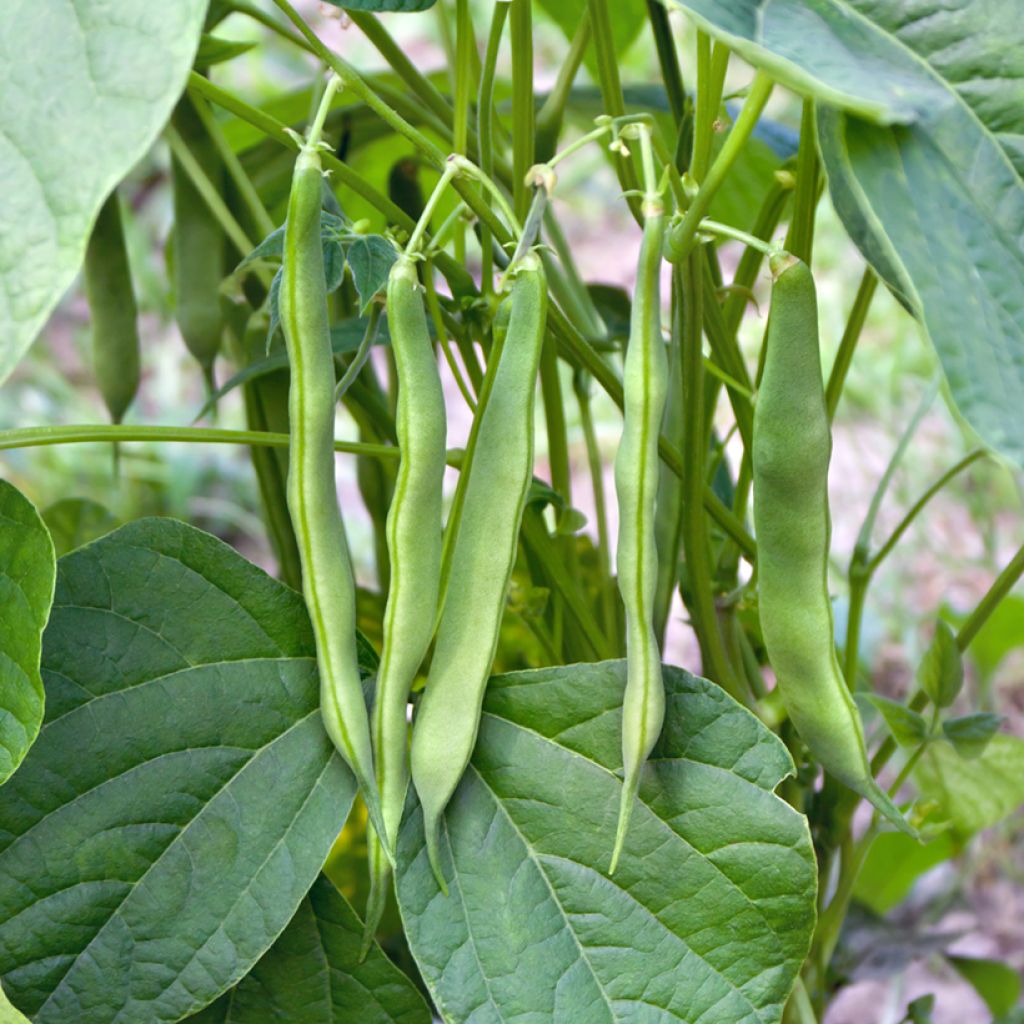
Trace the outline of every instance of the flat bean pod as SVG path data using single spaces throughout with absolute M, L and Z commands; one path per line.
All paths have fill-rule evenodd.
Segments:
M 287 212 L 280 305 L 281 319 L 291 369 L 289 407 L 291 432 L 287 496 L 301 561 L 304 596 L 313 627 L 321 685 L 321 708 L 326 731 L 356 776 L 375 827 L 386 838 L 373 766 L 369 720 L 362 690 L 356 643 L 356 592 L 348 545 L 337 499 L 334 456 L 335 382 L 320 231 L 322 167 L 318 148 L 306 146 L 297 157 Z
M 627 680 L 623 706 L 622 741 L 624 780 L 610 872 L 615 872 L 637 796 L 641 771 L 660 733 L 665 711 L 660 649 L 654 623 L 659 564 L 656 537 L 656 505 L 659 481 L 658 439 L 667 397 L 668 363 L 662 339 L 659 280 L 666 222 L 660 202 L 646 201 L 644 227 L 624 370 L 624 428 L 615 462 L 615 479 L 619 510 L 619 528 L 616 559 L 618 583 L 626 614 Z
M 832 448 L 820 358 L 815 286 L 808 266 L 787 253 L 772 258 L 773 286 L 764 370 L 755 409 L 753 443 L 754 518 L 757 537 L 760 617 L 766 646 L 789 717 L 805 743 L 827 771 L 873 804 L 892 823 L 910 834 L 914 832 L 871 774 L 860 717 L 841 673 L 834 646 L 833 615 L 828 586 L 828 562 L 831 526 L 828 496 L 828 469 Z
M 516 555 L 519 530 L 533 466 L 535 385 L 546 320 L 547 288 L 539 257 L 530 251 L 514 268 L 509 323 L 489 399 L 483 408 L 458 531 L 455 539 L 446 597 L 427 685 L 414 725 L 411 755 L 412 778 L 422 806 L 429 859 L 440 886 L 445 888 L 440 862 L 440 830 L 443 812 L 464 773 L 476 741 L 484 693 L 497 646 L 508 586 Z

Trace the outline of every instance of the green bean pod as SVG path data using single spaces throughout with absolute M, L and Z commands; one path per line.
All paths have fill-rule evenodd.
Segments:
M 811 752 L 829 773 L 872 803 L 892 823 L 910 834 L 914 832 L 871 774 L 860 717 L 841 672 L 834 646 L 833 612 L 828 589 L 828 563 L 831 528 L 828 494 L 831 435 L 826 407 L 820 357 L 815 286 L 808 266 L 785 252 L 772 258 L 773 287 L 763 375 L 756 403 L 753 430 L 754 519 L 757 537 L 760 618 L 767 650 L 788 715 Z
M 443 480 L 446 466 L 446 412 L 442 386 L 430 337 L 415 261 L 403 256 L 391 267 L 387 289 L 387 314 L 398 384 L 396 425 L 401 456 L 386 528 L 392 573 L 383 623 L 383 641 L 372 722 L 376 775 L 381 797 L 383 818 L 393 853 L 402 816 L 408 782 L 407 749 L 407 712 L 410 690 L 433 636 L 439 596 L 442 543 Z M 383 913 L 391 870 L 377 835 L 369 837 L 370 885 L 364 948 L 368 948 Z
M 172 160 L 172 171 L 174 222 L 174 274 L 176 298 L 175 317 L 187 348 L 200 365 L 208 383 L 212 386 L 214 362 L 220 348 L 224 323 L 219 294 L 219 289 L 225 270 L 225 237 L 219 225 L 185 171 L 176 160 Z M 215 184 L 222 179 L 223 171 L 219 155 L 187 96 L 178 102 L 173 117 L 173 124 L 201 167 Z
M 547 312 L 546 283 L 539 256 L 528 252 L 513 271 L 510 319 L 489 399 L 484 407 L 469 473 L 459 529 L 455 539 L 446 597 L 426 689 L 414 724 L 411 754 L 412 778 L 422 806 L 428 855 L 440 887 L 446 890 L 440 863 L 440 831 L 443 812 L 464 773 L 476 741 L 484 694 L 495 654 L 533 463 L 535 386 Z
M 624 369 L 624 427 L 615 462 L 615 480 L 619 511 L 619 529 L 616 555 L 618 583 L 626 614 L 627 680 L 623 704 L 622 737 L 624 780 L 610 873 L 615 873 L 637 796 L 642 768 L 661 731 L 665 709 L 660 650 L 654 623 L 659 564 L 656 537 L 656 505 L 659 481 L 658 441 L 667 397 L 668 363 L 661 334 L 660 286 L 659 281 L 666 220 L 660 203 L 646 201 L 644 226 Z
M 290 440 L 287 498 L 300 555 L 304 596 L 314 632 L 321 686 L 321 708 L 326 731 L 356 776 L 375 828 L 386 837 L 373 767 L 369 719 L 363 696 L 356 645 L 356 590 L 345 532 L 337 499 L 334 455 L 335 379 L 320 231 L 322 166 L 317 148 L 303 148 L 297 157 L 288 205 L 280 296 L 280 314 L 291 370 L 289 398 Z
M 138 390 L 140 379 L 140 346 L 137 319 L 137 309 L 123 229 L 120 202 L 116 190 L 104 202 L 88 243 L 84 266 L 85 287 L 91 315 L 93 365 L 98 386 L 113 423 L 120 423 Z

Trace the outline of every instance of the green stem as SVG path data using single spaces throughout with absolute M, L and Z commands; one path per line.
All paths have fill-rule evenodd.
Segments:
M 719 153 L 709 170 L 683 219 L 672 231 L 669 241 L 669 252 L 671 260 L 678 262 L 685 258 L 693 246 L 700 223 L 705 216 L 714 197 L 752 133 L 772 91 L 773 82 L 763 71 L 757 71 L 745 103 L 736 121 L 729 132 Z
M 980 448 L 971 451 L 943 474 L 926 490 L 905 515 L 884 543 L 868 562 L 868 570 L 873 574 L 893 549 L 905 532 L 933 497 L 961 472 L 980 459 L 988 455 L 987 450 Z
M 984 597 L 958 631 L 957 640 L 960 650 L 964 651 L 975 638 L 985 623 L 1001 602 L 1010 592 L 1024 573 L 1024 546 L 1022 546 L 994 582 Z
M 728 225 L 706 218 L 700 222 L 699 231 L 703 233 L 708 233 L 728 239 L 742 242 L 748 247 L 759 251 L 762 255 L 770 257 L 780 251 L 780 246 L 761 239 L 754 235 Z
M 416 254 L 427 231 L 436 208 L 448 186 L 459 171 L 454 162 L 448 162 L 441 176 L 432 192 L 414 229 L 405 248 L 405 256 L 410 257 Z
M 493 177 L 494 167 L 494 125 L 495 121 L 494 92 L 497 59 L 509 8 L 508 3 L 495 3 L 483 64 L 478 97 L 477 110 L 480 166 L 485 175 Z M 482 285 L 485 295 L 493 295 L 494 273 L 493 235 L 489 226 L 482 222 L 480 227 L 482 256 Z
M 830 420 L 834 418 L 835 413 L 852 361 L 855 349 L 862 333 L 870 306 L 878 284 L 879 278 L 871 267 L 867 266 L 863 273 L 829 377 L 826 390 L 826 404 Z
M 670 107 L 677 129 L 681 126 L 686 113 L 686 93 L 675 43 L 672 32 L 667 8 L 658 0 L 647 0 L 647 9 L 658 57 L 662 77 Z
M 408 89 L 437 117 L 445 124 L 453 124 L 453 108 L 429 80 L 420 73 L 401 47 L 372 12 L 351 10 L 346 12 L 351 21 L 358 27 Z M 460 124 L 457 119 L 454 123 L 457 132 Z
M 246 0 L 232 0 L 227 5 L 231 11 L 244 14 L 261 24 L 285 40 L 309 53 L 313 52 L 305 40 L 291 32 L 279 23 L 269 14 Z
M 793 213 L 785 243 L 785 249 L 810 266 L 813 252 L 815 211 L 820 193 L 815 110 L 813 99 L 804 99 L 802 109 L 800 141 L 797 158 L 797 178 Z
M 683 317 L 682 356 L 684 422 L 682 543 L 689 581 L 689 611 L 700 647 L 704 674 L 737 699 L 742 699 L 727 658 L 716 612 L 710 561 L 710 543 L 704 505 L 702 501 L 708 445 L 706 430 L 702 344 L 703 256 L 698 252 L 690 255 L 683 267 L 682 284 Z
M 513 187 L 514 205 L 517 216 L 521 218 L 525 216 L 529 203 L 528 172 L 535 162 L 535 123 L 532 6 L 532 0 L 510 0 L 510 23 L 512 66 L 513 173 Z
M 196 111 L 206 130 L 218 151 L 219 155 L 258 229 L 265 236 L 270 234 L 276 226 L 251 179 L 225 136 L 220 124 L 214 116 L 209 104 L 204 97 L 197 92 L 190 89 L 190 98 Z
M 423 274 L 423 279 L 426 296 L 426 306 L 444 357 L 458 389 L 470 410 L 475 413 L 476 403 L 452 351 L 449 336 L 446 329 L 436 288 L 434 284 L 432 264 L 427 260 Z
M 583 13 L 568 51 L 560 68 L 553 88 L 546 98 L 537 116 L 536 129 L 536 160 L 543 162 L 548 160 L 555 154 L 564 119 L 564 115 L 575 79 L 584 58 L 592 36 L 590 15 L 588 10 Z
M 763 253 L 760 248 L 747 247 L 740 259 L 729 292 L 723 304 L 722 314 L 728 333 L 734 336 L 738 330 L 763 261 Z M 792 186 L 775 176 L 758 214 L 750 234 L 763 241 L 767 241 L 775 230 L 790 196 Z
M 453 138 L 454 153 L 468 156 L 471 88 L 473 84 L 473 56 L 476 46 L 468 0 L 456 0 L 456 47 Z M 454 252 L 456 260 L 465 261 L 465 230 L 460 226 L 455 236 Z
M 542 259 L 552 285 L 551 289 L 558 302 L 586 336 L 591 339 L 604 338 L 607 332 L 587 287 L 580 275 L 568 243 L 562 231 L 557 217 L 550 205 L 545 211 L 544 227 L 546 238 L 557 257 L 557 263 L 551 254 L 542 251 Z
M 589 10 L 596 54 L 599 84 L 605 112 L 613 118 L 623 117 L 626 112 L 619 71 L 619 61 L 615 46 L 608 0 L 589 0 Z M 635 195 L 638 188 L 638 181 L 633 163 L 620 153 L 616 159 L 617 171 L 622 188 L 627 193 L 631 209 L 638 222 L 642 222 L 642 216 Z
M 22 428 L 0 431 L 0 450 L 7 450 L 79 443 L 141 442 L 223 444 L 288 448 L 289 434 L 212 428 L 164 426 L 147 426 L 102 424 L 98 425 L 76 425 Z M 335 452 L 387 459 L 399 458 L 400 453 L 398 447 L 335 440 Z
M 340 401 L 361 371 L 367 360 L 377 336 L 382 310 L 380 304 L 375 303 L 371 308 L 366 329 L 360 344 L 344 374 L 335 389 L 335 402 Z

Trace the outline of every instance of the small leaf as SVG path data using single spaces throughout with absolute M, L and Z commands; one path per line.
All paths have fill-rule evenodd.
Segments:
M 51 608 L 56 568 L 54 548 L 46 527 L 31 503 L 11 484 L 0 480 L 0 640 L 0 784 L 7 780 L 19 765 L 37 737 L 44 714 L 44 690 L 40 673 L 41 639 Z
M 266 349 L 269 354 L 274 337 L 280 324 L 280 290 L 283 278 L 283 269 L 278 269 L 273 279 L 269 290 L 268 301 L 269 314 L 266 341 Z
M 228 40 L 205 32 L 200 40 L 198 51 L 193 66 L 198 70 L 206 69 L 213 65 L 229 61 L 247 52 L 255 47 L 256 43 L 252 42 Z
M 283 254 L 285 227 L 283 225 L 276 228 L 261 241 L 236 267 L 236 272 L 260 260 L 266 260 L 279 259 Z
M 944 722 L 942 728 L 946 737 L 953 745 L 962 758 L 973 760 L 982 756 L 992 739 L 997 733 L 1004 719 L 1000 715 L 988 713 L 975 713 Z
M 919 666 L 917 674 L 918 683 L 934 704 L 941 708 L 951 707 L 959 694 L 964 680 L 962 657 L 953 631 L 945 621 L 939 620 L 936 626 L 934 637 Z
M 959 838 L 967 838 L 997 823 L 1016 811 L 1024 804 L 1024 740 L 1002 733 L 994 735 L 981 757 L 965 761 L 954 749 L 943 743 L 931 743 L 915 769 L 915 776 L 923 796 L 933 801 L 950 822 Z
M 398 257 L 393 245 L 381 235 L 366 235 L 357 237 L 350 245 L 348 251 L 348 264 L 352 272 L 354 283 L 360 299 L 361 313 L 365 313 L 371 301 L 386 285 L 391 266 Z
M 1022 982 L 1019 973 L 1006 964 L 996 960 L 948 956 L 949 962 L 974 988 L 995 1017 L 1007 1014 L 1017 1005 L 1021 994 Z
M 346 260 L 345 250 L 338 241 L 324 241 L 323 253 L 325 282 L 327 293 L 335 292 L 344 279 Z
M 871 704 L 881 713 L 892 736 L 902 746 L 916 746 L 927 740 L 928 730 L 927 724 L 923 716 L 902 704 L 879 695 L 872 694 L 867 697 Z
M 933 1024 L 933 1014 L 935 1003 L 935 997 L 932 993 L 917 998 L 908 1004 L 907 1014 L 904 1020 L 909 1024 Z

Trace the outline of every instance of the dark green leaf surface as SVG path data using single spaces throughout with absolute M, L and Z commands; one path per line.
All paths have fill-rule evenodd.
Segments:
M 761 723 L 711 683 L 667 667 L 667 724 L 645 774 L 624 854 L 614 879 L 607 874 L 621 785 L 620 729 L 625 664 L 610 662 L 503 676 L 491 680 L 474 761 L 448 809 L 444 859 L 450 897 L 441 896 L 428 868 L 419 810 L 407 817 L 399 841 L 399 898 L 410 944 L 444 1018 L 453 1022 L 585 1021 L 589 1024 L 700 1021 L 704 1024 L 766 1024 L 777 1021 L 807 949 L 814 920 L 815 866 L 806 820 L 772 792 L 794 767 L 786 749 Z
M 955 701 L 962 687 L 964 678 L 962 659 L 955 635 L 947 623 L 940 620 L 937 624 L 933 639 L 920 663 L 917 674 L 918 683 L 934 704 L 941 708 L 950 707 Z
M 1002 716 L 992 713 L 978 712 L 943 722 L 943 734 L 953 745 L 961 757 L 972 760 L 982 756 L 1004 720 Z
M 283 934 L 238 986 L 200 1014 L 188 1019 L 193 1024 L 344 1024 L 429 1024 L 432 1017 L 422 995 L 375 944 L 364 961 L 359 961 L 363 924 L 353 908 L 326 877 L 320 876 Z
M 900 703 L 879 695 L 869 695 L 867 699 L 882 715 L 889 731 L 900 746 L 913 746 L 921 743 L 927 736 L 927 724 L 922 715 Z
M 301 598 L 207 534 L 167 518 L 138 521 L 60 560 L 53 612 L 44 639 L 43 674 L 47 696 L 46 722 L 30 755 L 0 796 L 0 971 L 10 999 L 37 1024 L 105 1024 L 116 1021 L 172 1022 L 198 1010 L 240 979 L 285 928 L 316 876 L 352 802 L 355 784 L 322 729 L 312 636 Z
M 22 761 L 38 733 L 44 714 L 44 692 L 40 672 L 41 640 L 53 598 L 55 570 L 55 553 L 48 531 L 32 504 L 11 484 L 0 480 L 0 784 L 7 780 Z
M 0 383 L 8 376 L 78 272 L 97 212 L 110 191 L 152 145 L 182 90 L 197 47 L 207 6 L 206 0 L 185 0 L 155 5 L 146 0 L 78 0 L 72 7 L 62 0 L 35 0 L 31 3 L 0 3 L 0 37 L 3 53 L 3 100 L 0 104 Z

